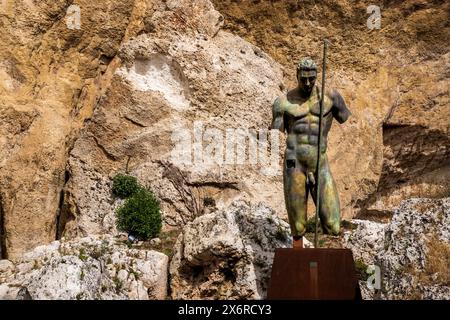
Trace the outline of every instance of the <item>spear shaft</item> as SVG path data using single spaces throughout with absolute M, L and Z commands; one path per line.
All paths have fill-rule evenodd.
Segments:
M 321 151 L 322 129 L 323 107 L 325 92 L 326 68 L 327 41 L 328 40 L 324 39 L 323 55 L 322 76 L 322 84 L 320 104 L 319 123 L 319 128 L 318 141 L 317 152 L 316 175 L 315 173 L 316 179 L 316 203 L 315 226 L 315 230 L 314 247 L 318 249 L 318 226 L 319 222 L 320 202 L 319 198 L 320 196 L 320 174 L 319 176 L 321 161 Z

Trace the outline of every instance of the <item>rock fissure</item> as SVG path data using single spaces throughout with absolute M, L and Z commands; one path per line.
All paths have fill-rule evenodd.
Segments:
M 6 232 L 4 220 L 3 201 L 1 194 L 0 197 L 0 259 L 6 259 L 8 258 L 6 241 L 7 241 L 6 234 Z

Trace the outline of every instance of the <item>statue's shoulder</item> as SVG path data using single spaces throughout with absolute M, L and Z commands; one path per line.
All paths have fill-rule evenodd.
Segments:
M 287 100 L 287 99 L 286 95 L 280 95 L 274 100 L 273 107 L 274 111 L 283 112 L 284 112 Z
M 342 96 L 336 89 L 332 88 L 331 89 L 327 89 L 326 92 L 326 96 L 328 96 L 331 100 L 335 101 L 334 100 L 342 98 Z
M 280 95 L 274 100 L 274 104 L 282 104 L 286 102 L 287 101 L 287 97 L 286 94 L 282 94 L 284 95 Z
M 348 119 L 351 114 L 343 97 L 336 89 L 332 89 L 326 94 L 330 99 L 332 101 L 333 109 L 333 113 L 334 117 L 338 120 L 339 124 L 344 122 Z

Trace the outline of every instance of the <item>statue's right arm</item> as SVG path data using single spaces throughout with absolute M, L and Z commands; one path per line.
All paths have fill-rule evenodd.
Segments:
M 338 122 L 342 124 L 343 123 L 348 119 L 351 114 L 351 113 L 347 107 L 347 106 L 344 99 L 341 95 L 340 93 L 335 90 L 333 90 L 331 94 L 331 98 L 333 102 L 333 106 L 332 111 L 334 117 Z
M 281 131 L 282 132 L 284 132 L 283 111 L 281 104 L 280 98 L 277 98 L 273 104 L 272 108 L 273 114 L 272 124 L 271 129 L 277 129 Z

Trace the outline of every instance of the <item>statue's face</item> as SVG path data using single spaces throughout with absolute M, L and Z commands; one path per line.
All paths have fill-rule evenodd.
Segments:
M 299 88 L 306 94 L 310 94 L 315 84 L 317 74 L 315 70 L 299 70 L 297 76 Z

